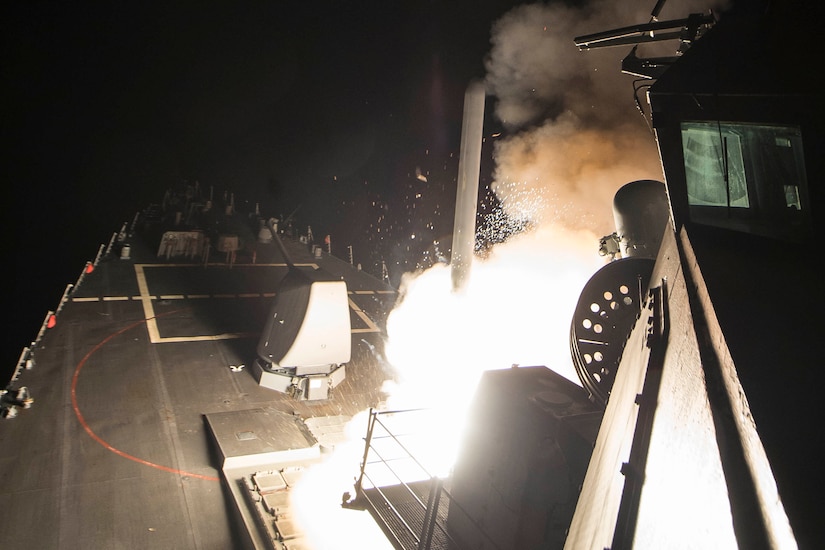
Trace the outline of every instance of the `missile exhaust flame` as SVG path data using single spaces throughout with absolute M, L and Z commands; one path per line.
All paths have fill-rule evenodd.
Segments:
M 462 292 L 453 293 L 450 269 L 441 263 L 417 275 L 408 274 L 402 282 L 401 301 L 388 317 L 385 356 L 397 375 L 383 386 L 388 395 L 384 408 L 392 410 L 426 407 L 432 410 L 417 426 L 417 433 L 405 439 L 404 444 L 431 475 L 448 476 L 458 452 L 466 422 L 466 413 L 481 375 L 485 370 L 509 368 L 515 363 L 523 365 L 545 365 L 578 384 L 578 379 L 570 359 L 567 337 L 579 290 L 603 263 L 596 250 L 594 233 L 542 226 L 495 246 L 486 260 L 474 259 L 473 275 Z M 367 423 L 365 410 L 347 425 L 347 443 L 337 446 L 324 462 L 309 469 L 292 492 L 297 521 L 314 548 L 335 548 L 342 531 L 372 540 L 365 548 L 391 548 L 370 516 L 340 507 L 342 493 L 354 494 L 353 484 L 363 453 L 363 436 Z M 406 482 L 422 479 L 421 469 L 408 469 Z M 391 476 L 386 483 L 397 483 Z
M 402 301 L 390 315 L 387 325 L 386 357 L 398 373 L 397 380 L 387 386 L 389 407 L 395 409 L 427 407 L 440 411 L 439 434 L 428 433 L 430 448 L 437 449 L 442 461 L 438 472 L 448 472 L 455 456 L 466 414 L 480 376 L 486 370 L 509 368 L 514 364 L 547 366 L 579 385 L 569 354 L 569 325 L 578 297 L 578 291 L 603 263 L 593 246 L 594 236 L 588 232 L 574 232 L 544 226 L 495 247 L 487 259 L 474 261 L 472 278 L 461 293 L 451 292 L 449 271 L 442 265 L 437 265 L 415 277 L 410 276 L 402 282 Z
M 605 261 L 598 256 L 598 237 L 613 231 L 610 217 L 613 194 L 627 181 L 663 178 L 654 140 L 633 109 L 616 109 L 615 93 L 622 84 L 604 76 L 614 74 L 615 60 L 593 56 L 573 59 L 569 52 L 570 38 L 589 29 L 640 19 L 624 7 L 601 1 L 598 9 L 583 10 L 561 6 L 524 5 L 514 8 L 494 24 L 487 76 L 481 95 L 481 114 L 485 88 L 497 98 L 496 115 L 513 133 L 495 143 L 496 170 L 493 188 L 504 209 L 486 220 L 485 231 L 511 233 L 499 225 L 514 224 L 526 230 L 492 247 L 484 261 L 473 256 L 477 191 L 472 195 L 472 214 L 460 224 L 457 211 L 452 263 L 461 266 L 453 273 L 442 263 L 402 281 L 401 300 L 388 318 L 385 357 L 397 373 L 394 380 L 386 384 L 387 406 L 395 409 L 428 406 L 440 412 L 422 447 L 445 460 L 432 473 L 449 472 L 458 446 L 466 410 L 482 371 L 521 365 L 544 365 L 579 384 L 569 353 L 569 325 L 581 289 Z M 365 419 L 358 416 L 350 425 L 353 444 L 358 451 L 339 461 L 339 449 L 319 468 L 313 468 L 298 500 L 303 504 L 298 511 L 322 538 L 312 548 L 340 548 L 340 533 L 326 519 L 319 521 L 318 501 L 326 499 L 330 516 L 352 517 L 339 507 L 341 490 L 328 487 L 353 478 L 362 457 Z M 362 545 L 371 548 L 390 548 L 384 541 Z M 330 480 L 328 484 L 309 482 L 317 473 L 318 478 Z M 457 249 L 462 241 L 471 243 L 468 251 Z M 610 24 L 602 25 L 595 17 L 603 18 Z
M 334 451 L 326 455 L 323 462 L 314 465 L 306 470 L 290 494 L 295 523 L 303 534 L 308 548 L 321 549 L 348 547 L 344 540 L 357 541 L 358 547 L 379 550 L 392 550 L 392 545 L 369 514 L 362 511 L 349 509 L 342 506 L 342 495 L 348 492 L 354 496 L 353 484 L 363 452 L 364 444 L 362 437 L 367 424 L 367 410 L 353 417 L 346 427 L 346 441 L 335 446 Z

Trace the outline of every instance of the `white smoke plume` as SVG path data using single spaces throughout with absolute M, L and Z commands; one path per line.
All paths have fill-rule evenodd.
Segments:
M 467 382 L 481 371 L 518 364 L 545 365 L 575 381 L 569 350 L 569 326 L 578 296 L 591 275 L 606 261 L 598 255 L 599 237 L 613 232 L 612 197 L 621 186 L 636 179 L 663 179 L 654 136 L 634 106 L 632 77 L 621 74 L 621 60 L 630 47 L 580 53 L 573 41 L 574 37 L 650 20 L 650 13 L 627 1 L 620 6 L 599 0 L 585 7 L 572 8 L 562 4 L 533 4 L 516 7 L 493 24 L 486 82 L 489 93 L 495 96 L 496 112 L 511 135 L 497 142 L 494 190 L 510 218 L 527 221 L 528 230 L 494 247 L 485 260 L 475 259 L 468 287 L 462 295 L 452 294 L 447 269 L 404 277 L 401 300 L 388 319 L 387 357 L 402 379 L 393 399 L 406 387 L 417 401 L 426 396 L 437 402 L 457 402 L 457 387 L 472 392 L 473 383 L 432 383 L 449 373 Z M 682 4 L 659 17 L 679 18 L 703 9 Z M 440 386 L 451 392 L 449 399 L 437 392 Z
M 492 48 L 487 60 L 487 84 L 489 92 L 496 97 L 496 115 L 512 134 L 497 143 L 493 189 L 509 214 L 521 219 L 526 217 L 538 224 L 549 223 L 570 229 L 589 228 L 600 236 L 613 231 L 611 202 L 615 191 L 624 184 L 637 179 L 663 179 L 653 133 L 634 105 L 633 76 L 621 74 L 621 59 L 631 50 L 628 46 L 580 52 L 574 44 L 573 37 L 649 21 L 653 4 L 640 6 L 638 2 L 620 2 L 599 0 L 582 7 L 570 7 L 560 3 L 523 5 L 513 9 L 494 24 L 491 37 Z M 706 2 L 668 2 L 659 20 L 680 18 L 711 8 Z M 674 41 L 648 47 L 647 55 L 673 55 L 679 44 Z
M 467 288 L 460 295 L 451 292 L 449 270 L 436 267 L 424 273 L 404 276 L 400 300 L 388 318 L 387 358 L 399 374 L 399 385 L 390 393 L 393 406 L 413 406 L 408 402 L 455 403 L 472 395 L 475 380 L 481 371 L 518 365 L 545 365 L 572 380 L 577 380 L 569 354 L 569 327 L 579 294 L 589 278 L 606 262 L 598 256 L 599 237 L 613 232 L 612 197 L 620 186 L 637 179 L 662 179 L 662 174 L 654 137 L 633 103 L 632 77 L 621 74 L 621 60 L 630 47 L 590 52 L 578 52 L 573 37 L 650 20 L 650 11 L 636 9 L 630 1 L 619 7 L 600 0 L 586 7 L 573 8 L 560 4 L 533 4 L 516 7 L 493 24 L 486 82 L 488 93 L 495 96 L 497 114 L 511 135 L 496 142 L 496 169 L 493 188 L 510 218 L 527 221 L 527 230 L 494 247 L 484 259 L 476 258 Z M 683 17 L 692 12 L 683 6 L 667 17 Z

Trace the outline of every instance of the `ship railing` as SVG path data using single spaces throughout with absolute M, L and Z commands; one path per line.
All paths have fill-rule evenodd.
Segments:
M 56 309 L 47 311 L 36 336 L 29 346 L 23 348 L 11 376 L 2 388 L 5 393 L 13 389 L 14 383 L 19 380 L 24 370 L 31 370 L 35 365 L 35 352 L 47 330 L 53 326 L 57 316 L 61 311 L 74 292 L 81 284 L 85 278 L 99 263 L 102 258 L 111 251 L 113 245 L 119 233 L 113 233 L 107 248 L 103 243 L 99 247 L 95 259 L 91 262 L 87 261 L 76 282 L 67 284 Z
M 424 427 L 418 432 L 397 429 L 393 422 L 403 417 L 408 419 L 395 424 L 421 427 L 425 422 L 410 420 L 429 410 L 421 409 L 382 411 L 370 410 L 360 475 L 355 484 L 356 498 L 348 505 L 366 507 L 395 548 L 402 550 L 461 550 L 466 548 L 450 528 L 450 521 L 457 521 L 464 529 L 468 524 L 487 541 L 491 549 L 500 548 L 449 492 L 450 479 L 432 474 L 416 455 L 410 442 L 423 436 L 425 442 L 428 431 Z

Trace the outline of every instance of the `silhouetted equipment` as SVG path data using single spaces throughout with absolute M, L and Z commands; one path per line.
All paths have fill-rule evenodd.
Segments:
M 520 367 L 484 372 L 468 416 L 470 420 L 450 484 L 455 506 L 450 507 L 447 522 L 451 536 L 462 544 L 458 548 L 495 548 L 502 550 L 553 549 L 563 546 L 602 416 L 602 410 L 589 401 L 583 389 L 545 367 Z
M 581 50 L 645 43 L 674 39 L 679 39 L 683 41 L 694 41 L 701 27 L 713 24 L 715 20 L 712 14 L 691 14 L 687 18 L 664 21 L 654 21 L 581 36 L 574 38 L 574 43 Z
M 659 2 L 654 9 L 650 22 L 581 36 L 574 38 L 574 42 L 580 50 L 587 50 L 606 47 L 634 45 L 633 50 L 622 60 L 622 72 L 646 78 L 657 78 L 671 65 L 709 28 L 716 22 L 713 14 L 696 13 L 682 19 L 663 21 L 656 20 L 663 2 Z M 677 52 L 679 56 L 640 58 L 635 54 L 639 44 L 678 39 L 680 43 Z

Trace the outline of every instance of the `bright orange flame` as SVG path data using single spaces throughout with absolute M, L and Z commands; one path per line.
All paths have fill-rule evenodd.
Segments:
M 569 352 L 569 327 L 580 292 L 589 278 L 604 262 L 596 252 L 598 240 L 590 232 L 576 232 L 546 226 L 497 246 L 487 260 L 475 260 L 469 283 L 462 292 L 452 293 L 449 267 L 440 264 L 416 276 L 409 275 L 402 283 L 402 301 L 390 315 L 387 324 L 388 338 L 385 355 L 398 373 L 397 382 L 385 387 L 389 393 L 388 407 L 396 409 L 423 407 L 434 408 L 440 412 L 437 433 L 428 433 L 425 451 L 430 450 L 433 474 L 446 475 L 454 461 L 467 410 L 482 372 L 519 365 L 543 365 L 579 384 Z
M 598 256 L 595 234 L 543 227 L 497 246 L 486 260 L 476 260 L 467 286 L 462 293 L 452 293 L 449 267 L 440 264 L 418 275 L 408 275 L 402 283 L 403 300 L 389 316 L 386 356 L 398 373 L 396 381 L 385 385 L 390 409 L 432 407 L 434 420 L 429 426 L 420 426 L 421 438 L 406 438 L 404 444 L 431 475 L 447 476 L 456 458 L 467 411 L 479 378 L 484 370 L 509 368 L 513 365 L 545 365 L 578 384 L 570 357 L 568 337 L 573 311 L 584 283 L 605 261 Z M 292 504 L 296 519 L 312 548 L 336 548 L 349 537 L 365 548 L 392 548 L 369 515 L 340 507 L 341 495 L 346 491 L 355 494 L 352 487 L 363 452 L 363 438 L 367 424 L 365 411 L 348 424 L 348 442 L 337 446 L 324 462 L 308 469 L 292 492 Z
M 290 493 L 290 502 L 296 524 L 304 536 L 306 547 L 320 550 L 343 548 L 366 548 L 378 550 L 392 550 L 392 546 L 368 512 L 344 508 L 341 504 L 343 493 L 348 492 L 354 497 L 353 485 L 364 450 L 363 438 L 367 425 L 367 411 L 353 417 L 346 427 L 347 442 L 335 446 L 334 452 L 325 455 L 323 462 L 308 467 Z

